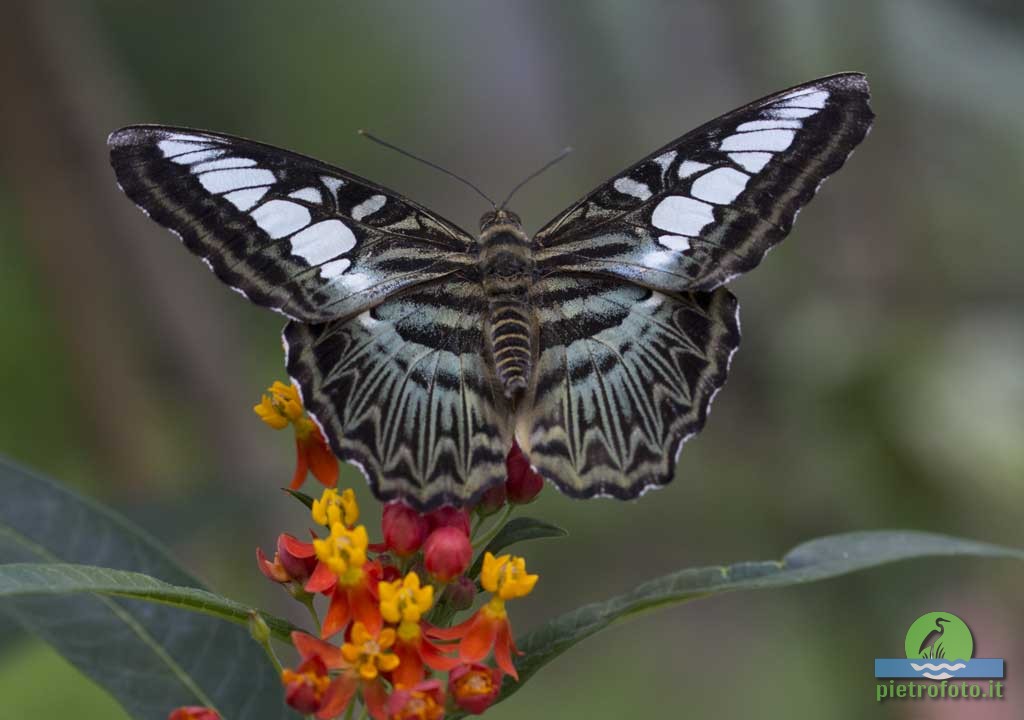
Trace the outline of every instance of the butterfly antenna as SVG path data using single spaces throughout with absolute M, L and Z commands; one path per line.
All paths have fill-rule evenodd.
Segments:
M 573 147 L 567 146 L 560 151 L 558 155 L 548 162 L 543 166 L 528 176 L 514 187 L 502 203 L 498 207 L 498 209 L 504 209 L 508 203 L 517 192 L 530 181 L 534 179 L 546 171 L 566 157 L 573 151 Z
M 445 174 L 461 182 L 472 189 L 489 203 L 497 210 L 497 207 L 493 200 L 475 185 L 468 180 L 443 167 L 396 146 L 376 136 L 365 130 L 359 129 L 358 134 L 380 145 L 395 151 L 404 156 L 424 164 Z

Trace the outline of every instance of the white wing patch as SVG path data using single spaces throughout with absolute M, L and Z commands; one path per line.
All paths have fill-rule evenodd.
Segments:
M 811 89 L 792 93 L 784 97 L 778 105 L 785 107 L 799 107 L 819 110 L 824 108 L 826 102 L 829 96 L 827 91 Z
M 274 199 L 264 203 L 250 213 L 252 217 L 263 231 L 274 240 L 287 236 L 308 225 L 311 221 L 311 215 L 306 207 L 290 201 Z
M 660 235 L 657 241 L 662 245 L 676 251 L 683 252 L 690 249 L 690 245 L 689 238 L 683 236 L 669 235 Z
M 266 169 L 241 168 L 237 169 L 215 170 L 199 174 L 199 181 L 208 192 L 215 194 L 225 193 L 234 190 L 250 187 L 269 186 L 276 182 L 276 178 L 272 172 Z
M 351 264 L 350 260 L 346 258 L 342 258 L 323 264 L 320 269 L 320 276 L 322 279 L 329 280 L 337 277 L 346 271 Z
M 677 176 L 681 179 L 688 177 L 704 170 L 710 167 L 708 164 L 694 161 L 686 160 L 681 163 L 677 171 Z
M 729 136 L 722 141 L 720 149 L 724 151 L 771 151 L 778 152 L 787 149 L 792 143 L 795 137 L 795 130 L 772 129 L 741 133 Z
M 323 200 L 320 190 L 314 187 L 306 187 L 293 192 L 289 193 L 288 197 L 291 198 L 301 200 L 315 204 L 322 204 Z
M 652 194 L 649 187 L 645 184 L 634 180 L 628 177 L 620 177 L 614 181 L 613 186 L 618 192 L 635 197 L 642 201 L 645 201 L 650 198 Z
M 269 186 L 260 187 L 230 192 L 224 195 L 224 198 L 230 201 L 237 208 L 241 211 L 247 211 L 254 207 L 262 198 L 269 189 Z
M 730 159 L 751 173 L 760 172 L 772 158 L 774 154 L 767 152 L 735 152 L 729 154 Z
M 697 199 L 716 204 L 729 204 L 742 192 L 750 178 L 746 173 L 727 167 L 719 167 L 698 177 L 691 185 L 691 195 Z
M 652 224 L 661 229 L 675 234 L 696 237 L 706 225 L 714 221 L 713 206 L 705 202 L 688 197 L 680 196 L 668 196 L 659 203 L 652 215 Z
M 330 219 L 316 223 L 293 235 L 290 240 L 292 254 L 302 258 L 311 265 L 320 265 L 349 251 L 355 247 L 356 241 L 354 234 L 344 223 L 336 219 Z
M 372 196 L 353 208 L 351 214 L 352 218 L 359 221 L 368 216 L 373 214 L 383 208 L 386 202 L 386 196 L 378 194 Z

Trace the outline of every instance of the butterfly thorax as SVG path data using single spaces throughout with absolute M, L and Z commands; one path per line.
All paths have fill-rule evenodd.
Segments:
M 507 397 L 512 398 L 528 387 L 531 372 L 535 334 L 530 297 L 534 266 L 529 238 L 522 230 L 520 219 L 513 213 L 503 209 L 486 213 L 482 218 L 478 260 L 483 287 L 488 303 L 487 331 L 490 353 L 496 375 Z

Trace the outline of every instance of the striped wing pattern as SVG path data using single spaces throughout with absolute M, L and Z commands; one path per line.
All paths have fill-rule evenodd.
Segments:
M 259 143 L 216 133 L 161 126 L 130 126 L 110 135 L 111 161 L 123 191 L 153 219 L 176 233 L 226 283 L 254 302 L 289 316 L 284 332 L 288 371 L 337 456 L 360 466 L 380 500 L 402 499 L 422 512 L 446 504 L 469 505 L 505 477 L 504 457 L 515 437 L 539 472 L 570 496 L 631 498 L 671 480 L 681 444 L 701 429 L 740 340 L 737 300 L 721 285 L 754 267 L 789 231 L 798 212 L 868 133 L 872 118 L 864 76 L 847 72 L 782 91 L 720 117 L 662 148 L 584 197 L 537 233 L 515 266 L 498 263 L 497 274 L 525 290 L 516 298 L 517 324 L 530 338 L 527 386 L 506 397 L 495 370 L 495 353 L 486 333 L 495 323 L 510 322 L 484 280 L 481 243 L 444 219 L 389 190 L 317 160 Z
M 123 191 L 153 219 L 178 234 L 190 251 L 202 257 L 220 279 L 252 301 L 304 322 L 321 322 L 361 312 L 399 290 L 455 272 L 474 261 L 466 252 L 474 242 L 464 231 L 386 189 L 314 159 L 244 139 L 214 133 L 161 126 L 131 126 L 114 132 L 109 140 L 112 164 Z
M 846 73 L 816 80 L 763 98 L 708 123 L 665 146 L 586 196 L 540 231 L 535 238 L 535 258 L 542 272 L 588 272 L 605 274 L 666 291 L 711 290 L 758 265 L 767 251 L 787 235 L 800 208 L 809 202 L 823 181 L 841 167 L 853 149 L 867 135 L 872 119 L 867 82 L 862 74 Z
M 414 288 L 352 318 L 315 325 L 290 322 L 284 331 L 288 372 L 301 387 L 304 401 L 323 427 L 335 453 L 361 466 L 377 497 L 383 500 L 400 498 L 422 510 L 445 504 L 462 505 L 505 477 L 504 457 L 512 443 L 512 409 L 495 381 L 489 360 L 483 351 L 485 300 L 478 280 L 459 276 Z
M 535 287 L 541 351 L 530 399 L 517 416 L 517 435 L 534 466 L 564 492 L 575 497 L 610 496 L 625 499 L 635 497 L 648 487 L 666 484 L 672 479 L 676 458 L 684 441 L 702 429 L 713 397 L 726 380 L 729 363 L 740 342 L 737 300 L 726 290 L 678 294 L 661 292 L 609 278 L 559 275 L 547 278 Z

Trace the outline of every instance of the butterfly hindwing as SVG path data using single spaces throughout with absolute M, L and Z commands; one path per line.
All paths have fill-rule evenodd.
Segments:
M 403 288 L 450 274 L 474 261 L 467 252 L 473 240 L 454 225 L 390 191 L 324 163 L 278 148 L 222 134 L 160 126 L 131 126 L 114 132 L 109 139 L 112 166 L 125 193 L 157 222 L 176 232 L 191 251 L 201 256 L 221 280 L 256 302 L 303 322 L 321 322 L 358 313 Z
M 479 281 L 458 276 L 416 287 L 353 318 L 314 325 L 290 322 L 284 332 L 288 372 L 301 388 L 305 404 L 319 421 L 336 454 L 359 465 L 379 499 L 401 499 L 423 511 L 445 503 L 462 506 L 505 477 L 504 457 L 511 445 L 512 412 L 508 401 L 496 385 L 491 365 L 483 352 L 485 300 Z
M 855 146 L 867 135 L 872 119 L 867 82 L 862 75 L 850 73 L 827 77 L 774 94 L 718 118 L 676 140 L 604 184 L 545 226 L 535 237 L 535 258 L 542 273 L 562 271 L 606 274 L 665 291 L 710 290 L 755 267 L 770 248 L 786 237 L 800 208 L 809 201 L 825 178 L 839 169 Z
M 517 435 L 534 466 L 564 491 L 574 497 L 611 496 L 631 499 L 648 487 L 666 484 L 672 479 L 676 457 L 683 442 L 703 427 L 712 399 L 726 379 L 729 362 L 740 341 L 737 301 L 724 287 L 713 292 L 665 293 L 609 278 L 563 275 L 548 276 L 534 288 L 541 350 L 529 399 L 517 416 Z

